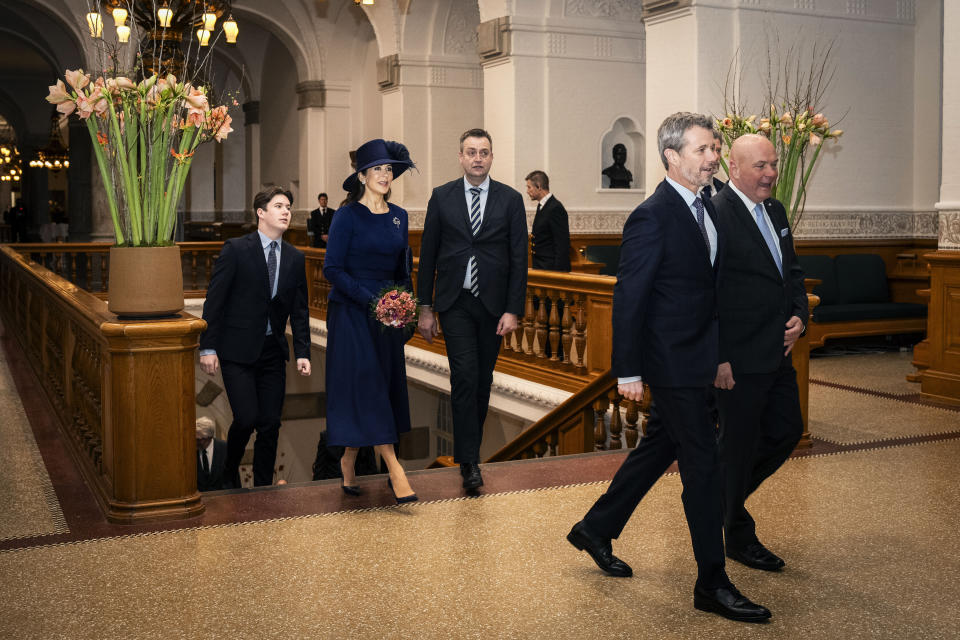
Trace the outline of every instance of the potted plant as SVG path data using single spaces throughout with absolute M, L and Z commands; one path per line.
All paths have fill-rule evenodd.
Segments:
M 222 141 L 233 130 L 227 105 L 210 106 L 206 88 L 178 80 L 172 74 L 161 78 L 154 74 L 137 83 L 125 76 L 105 74 L 91 81 L 92 76 L 80 69 L 65 71 L 65 78 L 49 88 L 47 99 L 66 117 L 75 114 L 86 123 L 107 197 L 116 243 L 110 250 L 108 298 L 109 310 L 121 316 L 141 317 L 175 314 L 183 308 L 182 272 L 179 249 L 174 242 L 178 205 L 196 148 L 206 141 Z

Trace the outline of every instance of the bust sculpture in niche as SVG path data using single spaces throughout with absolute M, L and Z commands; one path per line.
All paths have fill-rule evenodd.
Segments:
M 614 160 L 613 164 L 602 171 L 602 175 L 606 176 L 609 180 L 609 188 L 615 189 L 620 188 L 626 189 L 630 188 L 632 180 L 632 173 L 627 169 L 625 165 L 627 158 L 627 150 L 624 144 L 618 143 L 613 146 L 612 155 Z

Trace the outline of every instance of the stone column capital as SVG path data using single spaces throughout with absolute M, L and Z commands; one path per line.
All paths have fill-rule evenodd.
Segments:
M 296 85 L 296 92 L 298 96 L 298 110 L 313 108 L 321 108 L 325 107 L 326 101 L 326 90 L 324 81 L 304 81 Z

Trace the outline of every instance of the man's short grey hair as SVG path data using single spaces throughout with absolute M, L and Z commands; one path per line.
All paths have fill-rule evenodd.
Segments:
M 214 437 L 216 424 L 214 420 L 208 417 L 201 417 L 196 420 L 196 438 L 210 438 Z
M 686 112 L 678 112 L 669 116 L 663 121 L 658 130 L 658 146 L 661 159 L 665 169 L 670 169 L 664 150 L 672 149 L 680 153 L 684 145 L 684 135 L 687 130 L 694 127 L 701 127 L 710 131 L 714 131 L 712 118 L 702 114 Z

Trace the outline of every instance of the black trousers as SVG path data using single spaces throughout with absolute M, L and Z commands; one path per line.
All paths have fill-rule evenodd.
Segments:
M 454 304 L 440 316 L 450 369 L 451 391 L 451 404 L 454 434 L 454 461 L 458 463 L 478 463 L 484 423 L 487 414 L 494 369 L 502 339 L 496 332 L 499 319 L 488 312 L 480 300 L 463 289 Z
M 730 584 L 726 575 L 723 540 L 720 480 L 716 430 L 710 419 L 707 399 L 712 392 L 711 387 L 677 388 L 655 387 L 651 389 L 657 407 L 648 424 L 648 433 L 629 454 L 615 475 L 608 489 L 589 510 L 584 519 L 587 529 L 599 538 L 618 538 L 640 501 L 673 462 L 677 459 L 683 486 L 682 500 L 698 568 L 697 585 L 710 590 Z
M 220 360 L 222 376 L 234 418 L 228 433 L 224 480 L 228 486 L 240 487 L 239 466 L 248 442 L 254 430 L 258 433 L 254 445 L 253 477 L 255 486 L 271 485 L 273 480 L 281 415 L 285 394 L 286 359 L 275 337 L 267 336 L 258 359 L 252 365 Z
M 790 455 L 802 435 L 803 427 L 795 370 L 788 355 L 777 372 L 761 374 L 734 374 L 735 384 L 733 390 L 717 390 L 720 415 L 720 456 L 723 475 L 726 544 L 730 548 L 742 548 L 757 541 L 754 520 L 745 507 L 745 501 L 760 485 L 763 481 L 775 472 Z

